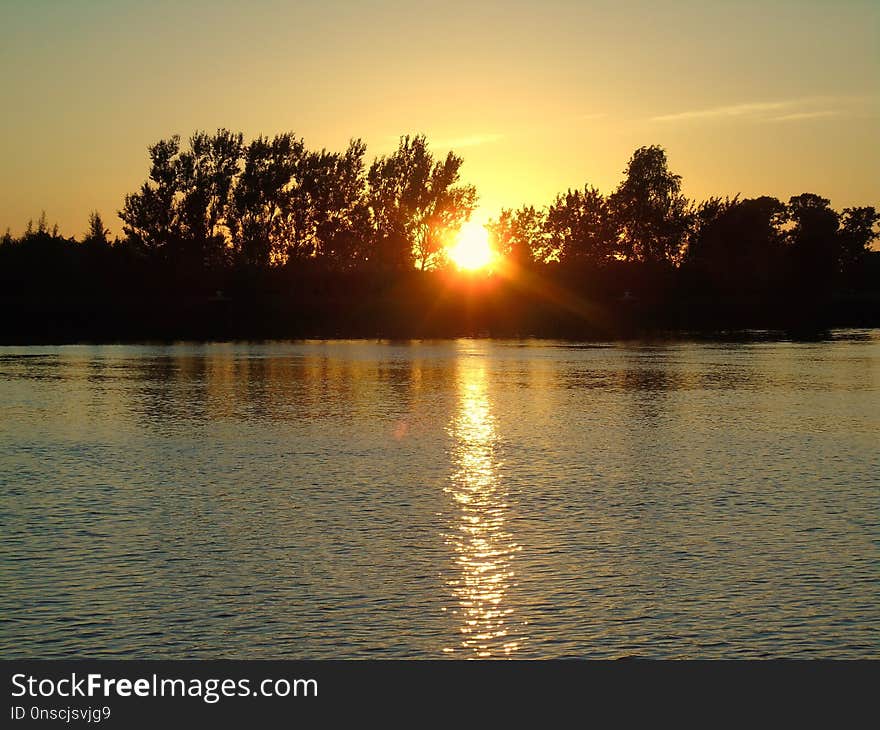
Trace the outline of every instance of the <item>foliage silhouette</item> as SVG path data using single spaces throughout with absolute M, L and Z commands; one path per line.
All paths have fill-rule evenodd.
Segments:
M 100 213 L 93 211 L 82 239 L 65 238 L 43 213 L 16 238 L 9 230 L 0 239 L 0 294 L 3 298 L 2 341 L 109 339 L 322 336 L 447 336 L 468 334 L 614 337 L 652 330 L 880 325 L 880 253 L 873 250 L 880 214 L 870 205 L 835 211 L 827 199 L 809 192 L 784 202 L 772 197 L 687 200 L 661 146 L 640 147 L 630 158 L 619 186 L 607 196 L 588 184 L 558 195 L 548 206 L 504 209 L 486 227 L 501 261 L 494 271 L 463 276 L 447 265 L 446 248 L 476 207 L 476 189 L 461 183 L 462 159 L 452 152 L 436 160 L 424 136 L 402 136 L 396 151 L 367 164 L 365 143 L 355 138 L 343 152 L 312 151 L 292 132 L 245 141 L 243 134 L 221 129 L 215 133 L 195 132 L 184 146 L 177 135 L 150 145 L 148 179 L 122 202 L 123 237 L 112 241 Z
M 546 228 L 553 256 L 563 263 L 574 261 L 585 262 L 595 265 L 604 263 L 612 257 L 615 251 L 616 231 L 608 202 L 596 188 L 587 185 L 583 191 L 577 190 L 561 194 L 549 208 L 547 213 Z
M 609 198 L 608 202 L 618 235 L 619 251 L 625 259 L 653 263 L 676 262 L 682 251 L 682 246 L 691 221 L 688 201 L 681 193 L 681 176 L 669 172 L 665 151 L 659 146 L 638 148 L 633 154 L 624 173 L 625 179 Z
M 476 205 L 476 191 L 473 186 L 457 185 L 463 160 L 450 151 L 444 161 L 435 161 L 423 135 L 401 137 L 398 149 L 394 154 L 377 159 L 368 171 L 369 199 L 375 222 L 377 260 L 392 268 L 411 268 L 413 261 L 423 271 L 441 262 L 445 245 L 472 213 Z

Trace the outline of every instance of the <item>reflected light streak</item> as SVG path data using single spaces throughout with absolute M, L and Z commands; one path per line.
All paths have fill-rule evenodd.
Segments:
M 445 491 L 452 496 L 456 513 L 450 533 L 446 537 L 446 542 L 454 551 L 458 573 L 447 582 L 459 604 L 454 612 L 460 619 L 461 645 L 443 649 L 448 654 L 459 652 L 474 658 L 510 655 L 520 648 L 521 639 L 509 637 L 512 610 L 504 601 L 513 581 L 512 556 L 519 548 L 506 528 L 506 516 L 509 510 L 498 474 L 495 452 L 497 437 L 487 389 L 487 375 L 484 361 L 465 355 L 459 359 L 458 408 L 448 429 L 453 439 L 453 457 L 456 468 Z

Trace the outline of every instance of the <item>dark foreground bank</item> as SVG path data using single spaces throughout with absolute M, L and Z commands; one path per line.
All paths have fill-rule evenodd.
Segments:
M 880 290 L 870 284 L 880 276 L 868 277 L 851 287 L 809 287 L 797 282 L 781 282 L 778 286 L 724 291 L 695 278 L 686 270 L 621 263 L 617 266 L 574 271 L 545 266 L 503 274 L 463 274 L 455 271 L 394 273 L 362 272 L 221 271 L 194 277 L 174 268 L 144 276 L 108 271 L 104 277 L 78 276 L 75 268 L 38 281 L 8 280 L 0 295 L 0 344 L 122 341 L 298 338 L 558 337 L 586 339 L 615 339 L 669 332 L 708 333 L 741 329 L 774 329 L 807 336 L 831 328 L 880 326 Z

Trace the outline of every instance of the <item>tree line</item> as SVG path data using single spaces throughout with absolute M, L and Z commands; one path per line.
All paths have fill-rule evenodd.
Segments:
M 423 135 L 401 137 L 396 151 L 367 162 L 365 144 L 356 138 L 341 152 L 311 150 L 292 132 L 245 141 L 243 134 L 222 129 L 213 134 L 196 132 L 185 143 L 176 135 L 149 146 L 149 174 L 139 189 L 125 196 L 119 212 L 123 235 L 112 240 L 100 213 L 93 212 L 82 238 L 65 237 L 43 216 L 16 238 L 9 230 L 0 239 L 0 296 L 15 297 L 24 328 L 38 326 L 50 316 L 64 322 L 83 301 L 93 302 L 79 329 L 88 329 L 89 316 L 106 317 L 103 308 L 129 309 L 133 321 L 151 311 L 165 311 L 167 321 L 220 290 L 240 302 L 244 324 L 258 317 L 310 320 L 318 335 L 329 310 L 335 322 L 356 316 L 366 323 L 382 299 L 378 320 L 395 319 L 405 309 L 437 311 L 437 302 L 464 279 L 447 276 L 446 248 L 477 206 L 477 190 L 461 182 L 462 158 L 453 153 L 436 158 Z M 629 159 L 618 187 L 606 195 L 590 184 L 560 194 L 546 206 L 505 209 L 487 225 L 493 245 L 502 256 L 496 304 L 470 301 L 468 312 L 495 307 L 484 319 L 491 324 L 503 309 L 509 331 L 518 331 L 513 311 L 541 334 L 557 311 L 539 296 L 551 292 L 550 300 L 590 299 L 610 313 L 623 290 L 632 291 L 645 305 L 636 315 L 646 321 L 659 310 L 718 309 L 720 300 L 759 316 L 779 306 L 779 296 L 814 305 L 849 291 L 859 300 L 850 309 L 880 315 L 880 254 L 871 250 L 880 216 L 871 205 L 834 210 L 827 198 L 807 192 L 783 202 L 774 197 L 689 199 L 682 194 L 681 177 L 670 170 L 664 148 L 655 145 L 638 148 Z M 446 303 L 449 323 L 459 315 Z M 141 307 L 132 303 L 136 296 L 149 301 Z
M 184 149 L 178 136 L 157 142 L 149 148 L 151 164 L 149 178 L 138 191 L 126 196 L 120 215 L 127 238 L 147 254 L 205 265 L 237 265 L 264 267 L 310 261 L 345 270 L 367 265 L 395 269 L 434 267 L 439 262 L 447 240 L 473 212 L 476 202 L 475 187 L 459 183 L 462 159 L 451 152 L 444 159 L 435 159 L 424 136 L 402 137 L 396 152 L 365 164 L 366 145 L 360 140 L 352 140 L 344 152 L 312 151 L 291 132 L 245 142 L 242 134 L 220 129 L 216 134 L 195 133 Z
M 873 206 L 849 207 L 839 213 L 831 208 L 829 200 L 812 192 L 794 196 L 785 203 L 772 196 L 712 198 L 704 201 L 690 201 L 681 193 L 681 177 L 669 170 L 665 150 L 657 145 L 637 149 L 628 162 L 621 184 L 607 196 L 591 185 L 559 194 L 551 204 L 537 210 L 534 206 L 503 210 L 489 225 L 496 246 L 503 254 L 524 265 L 549 264 L 602 267 L 620 261 L 679 268 L 705 284 L 722 290 L 757 288 L 791 279 L 810 287 L 858 282 L 877 236 L 880 216 Z

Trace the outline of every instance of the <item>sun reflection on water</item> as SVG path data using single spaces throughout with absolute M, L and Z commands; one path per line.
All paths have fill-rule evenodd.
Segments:
M 454 551 L 458 573 L 447 582 L 459 604 L 454 612 L 460 619 L 461 642 L 457 647 L 445 647 L 444 652 L 480 658 L 511 655 L 520 647 L 522 639 L 511 635 L 512 610 L 504 600 L 513 582 L 512 556 L 519 548 L 505 525 L 509 507 L 498 473 L 496 426 L 487 389 L 487 372 L 483 359 L 466 355 L 459 359 L 458 386 L 458 407 L 449 428 L 453 441 L 453 458 L 456 468 L 446 489 L 454 500 L 455 516 L 446 541 Z

